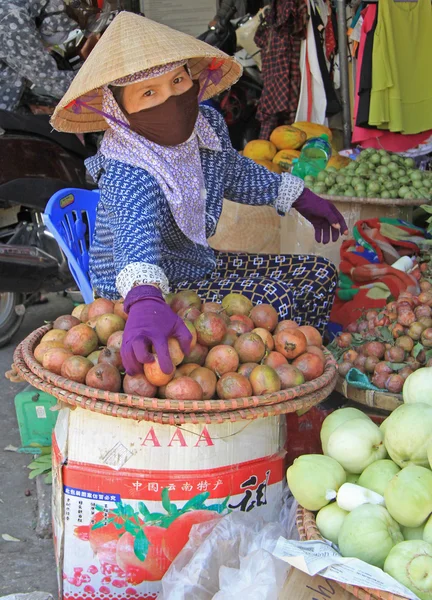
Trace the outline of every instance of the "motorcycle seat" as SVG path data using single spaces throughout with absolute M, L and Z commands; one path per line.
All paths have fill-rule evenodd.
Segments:
M 45 138 L 56 143 L 66 150 L 82 158 L 87 158 L 94 152 L 85 147 L 74 134 L 63 133 L 53 130 L 50 124 L 48 115 L 24 115 L 4 110 L 0 110 L 0 128 L 9 133 L 32 134 Z

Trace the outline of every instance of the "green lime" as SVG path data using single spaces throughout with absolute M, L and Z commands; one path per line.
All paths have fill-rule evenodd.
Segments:
M 377 151 L 377 153 L 380 157 L 389 156 L 388 152 L 386 150 L 382 149 L 381 149 Z
M 382 175 L 386 175 L 390 172 L 387 166 L 381 166 L 377 168 L 377 172 Z M 382 160 L 384 160 L 383 158 Z
M 398 189 L 398 193 L 400 198 L 405 198 L 406 194 L 407 194 L 411 191 L 410 190 L 405 184 Z
M 407 185 L 411 184 L 411 181 L 409 177 L 407 176 L 403 176 L 399 178 L 399 183 L 402 185 Z
M 368 192 L 374 193 L 376 194 L 380 192 L 381 191 L 381 187 L 380 183 L 376 182 L 370 182 L 368 186 Z
M 335 167 L 331 166 L 327 168 L 327 171 L 331 173 L 336 173 L 337 171 L 337 169 Z
M 396 162 L 392 161 L 390 162 L 389 162 L 387 166 L 390 172 L 397 171 L 399 168 L 398 164 Z
M 304 183 L 305 183 L 307 187 L 311 187 L 315 182 L 315 177 L 311 175 L 306 175 L 304 179 Z
M 353 197 L 356 195 L 355 191 L 352 187 L 348 186 L 344 191 L 343 195 L 347 197 Z
M 337 183 L 343 185 L 345 184 L 345 176 L 342 174 L 338 174 L 336 178 Z
M 389 191 L 388 194 L 391 199 L 398 199 L 399 197 L 399 193 L 397 189 L 393 189 Z
M 319 182 L 324 182 L 328 174 L 324 171 L 320 171 L 317 175 L 316 179 L 318 183 Z
M 419 189 L 423 187 L 423 183 L 421 179 L 419 180 L 415 180 L 412 182 L 412 186 L 416 189 Z
M 401 168 L 400 167 L 398 171 L 399 177 L 403 177 L 406 176 L 406 170 Z
M 381 163 L 381 156 L 378 154 L 372 154 L 369 159 L 371 163 L 377 165 Z
M 415 163 L 414 159 L 410 158 L 405 158 L 404 161 L 405 166 L 408 167 L 412 168 L 415 167 Z
M 391 161 L 391 157 L 387 155 L 381 157 L 381 165 L 386 166 L 384 165 L 389 165 Z
M 410 175 L 412 181 L 420 181 L 423 179 L 422 174 L 419 170 L 415 170 L 411 172 Z

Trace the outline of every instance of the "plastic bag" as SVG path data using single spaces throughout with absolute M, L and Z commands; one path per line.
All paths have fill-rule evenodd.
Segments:
M 247 600 L 275 600 L 283 587 L 289 568 L 287 564 L 271 555 L 280 536 L 284 536 L 290 539 L 298 539 L 295 523 L 297 504 L 287 488 L 285 488 L 283 507 L 278 523 L 266 523 L 252 513 L 234 512 L 222 518 L 194 526 L 187 544 L 174 561 L 162 580 L 162 600 L 238 600 L 241 594 L 247 594 Z
M 259 12 L 240 27 L 236 31 L 237 45 L 245 49 L 248 54 L 254 60 L 260 71 L 262 67 L 261 50 L 256 44 L 254 40 L 255 34 L 261 20 L 261 16 L 265 9 L 263 7 Z

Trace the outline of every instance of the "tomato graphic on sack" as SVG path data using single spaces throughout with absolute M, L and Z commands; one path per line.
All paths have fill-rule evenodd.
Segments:
M 179 508 L 170 501 L 168 489 L 162 490 L 162 503 L 165 513 L 150 512 L 143 502 L 138 502 L 138 512 L 130 505 L 118 502 L 116 508 L 108 510 L 101 506 L 96 506 L 96 511 L 89 525 L 75 527 L 75 535 L 83 541 L 88 542 L 102 565 L 115 565 L 114 569 L 119 569 L 125 582 L 130 585 L 137 585 L 146 581 L 159 581 L 168 569 L 171 563 L 187 542 L 193 525 L 218 518 L 227 511 L 228 498 L 220 504 L 204 505 L 211 493 L 204 492 L 190 499 L 183 507 Z
M 189 535 L 193 525 L 212 520 L 221 516 L 212 511 L 204 510 L 195 510 L 183 514 L 173 521 L 167 529 L 165 535 L 162 546 L 165 554 L 172 562 L 189 540 Z

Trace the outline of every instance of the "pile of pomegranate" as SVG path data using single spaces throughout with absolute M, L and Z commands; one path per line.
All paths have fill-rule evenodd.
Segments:
M 61 316 L 54 321 L 52 329 L 44 335 L 34 352 L 36 360 L 46 369 L 67 379 L 99 389 L 142 396 L 184 400 L 229 399 L 272 393 L 300 385 L 322 375 L 325 365 L 325 358 L 322 348 L 322 338 L 318 330 L 311 326 L 300 326 L 292 320 L 279 321 L 277 311 L 269 304 L 253 305 L 244 295 L 231 293 L 220 302 L 203 302 L 194 291 L 181 291 L 166 298 L 173 310 L 183 319 L 193 338 L 190 353 L 185 357 L 176 339 L 169 339 L 169 349 L 174 367 L 172 373 L 166 374 L 161 370 L 156 352 L 153 362 L 144 365 L 142 374 L 131 376 L 124 373 L 120 351 L 126 319 L 122 300 L 115 302 L 98 298 L 92 304 L 76 306 L 71 315 Z
M 368 375 L 372 384 L 381 389 L 396 393 L 401 393 L 405 381 L 410 374 L 421 367 L 432 367 L 432 285 L 429 279 L 431 275 L 429 263 L 423 262 L 418 269 L 420 293 L 416 295 L 409 292 L 402 292 L 397 300 L 389 301 L 383 310 L 368 310 L 355 322 L 351 323 L 336 339 L 329 347 L 339 363 L 339 373 L 344 378 L 352 367 Z

